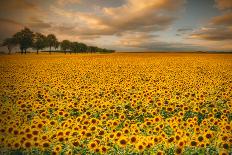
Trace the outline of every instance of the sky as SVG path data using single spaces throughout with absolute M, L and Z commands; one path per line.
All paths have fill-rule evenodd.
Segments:
M 65 39 L 72 41 L 82 42 L 91 45 L 106 48 L 113 49 L 117 51 L 232 51 L 232 0 L 0 0 L 0 40 L 10 37 L 15 33 L 26 27 L 34 31 L 46 34 L 54 33 L 60 42 Z M 0 50 L 4 50 L 2 47 Z

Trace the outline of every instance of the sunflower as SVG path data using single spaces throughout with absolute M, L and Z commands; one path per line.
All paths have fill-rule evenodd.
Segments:
M 50 146 L 50 142 L 48 141 L 44 141 L 41 143 L 41 147 L 44 149 L 48 149 Z
M 56 152 L 54 153 L 59 154 L 60 153 L 62 149 L 62 145 L 60 144 L 56 145 L 53 147 L 53 152 Z
M 197 137 L 197 141 L 199 142 L 203 142 L 204 141 L 204 137 L 200 135 L 200 136 Z
M 122 134 L 122 132 L 120 131 L 118 131 L 116 132 L 114 137 L 116 138 L 120 138 Z
M 228 150 L 230 148 L 230 144 L 229 144 L 225 142 L 223 143 L 222 144 L 222 148 L 226 150 Z
M 19 141 L 17 140 L 15 141 L 13 141 L 12 146 L 13 144 L 13 148 L 17 150 L 18 149 L 22 146 L 21 145 Z
M 98 123 L 98 120 L 96 118 L 92 118 L 90 121 L 90 122 L 93 126 L 94 123 L 94 125 Z
M 122 130 L 124 134 L 129 134 L 130 133 L 130 129 L 128 127 L 124 127 L 126 128 L 122 128 L 124 129 Z
M 106 154 L 108 150 L 108 147 L 103 145 L 101 146 L 100 147 L 100 153 L 102 154 Z
M 182 154 L 182 148 L 178 147 L 175 149 L 175 153 L 178 154 Z
M 140 142 L 136 143 L 135 147 L 138 152 L 143 152 L 146 147 L 145 145 L 144 147 L 144 142 L 143 144 L 140 140 Z
M 194 147 L 196 147 L 198 145 L 197 141 L 193 140 L 191 142 L 190 140 L 190 145 Z
M 72 149 L 67 149 L 65 153 L 65 155 L 72 155 L 73 153 Z
M 128 141 L 127 137 L 123 136 L 121 136 L 118 141 L 118 144 L 119 146 L 125 148 L 123 147 L 127 147 L 126 146 L 128 142 Z
M 79 140 L 80 139 L 74 138 L 76 139 L 72 139 L 72 144 L 75 148 L 76 147 L 80 145 Z
M 159 152 L 158 150 L 156 155 L 164 155 L 164 152 L 159 150 Z
M 178 147 L 181 148 L 183 148 L 185 145 L 185 141 L 181 140 L 178 142 Z
M 132 144 L 136 144 L 138 140 L 136 136 L 134 135 L 133 135 L 129 138 L 129 142 Z
M 225 150 L 220 149 L 219 154 L 220 155 L 229 155 L 229 152 Z
M 23 147 L 27 149 L 31 148 L 33 146 L 33 142 L 29 140 L 25 140 L 23 143 Z
M 213 134 L 210 132 L 206 132 L 205 131 L 204 136 L 206 139 L 210 139 L 213 138 Z
M 95 141 L 93 141 L 88 144 L 88 148 L 91 150 L 93 150 L 98 147 L 98 143 Z

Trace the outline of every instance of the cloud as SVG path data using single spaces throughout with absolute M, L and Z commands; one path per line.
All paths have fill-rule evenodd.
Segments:
M 191 34 L 189 38 L 196 39 L 206 40 L 211 41 L 224 43 L 223 46 L 232 47 L 227 45 L 231 43 L 227 42 L 232 40 L 232 12 L 227 10 L 226 12 L 222 11 L 223 13 L 222 15 L 213 17 L 206 26 L 200 29 L 195 31 Z M 215 0 L 217 8 L 221 10 L 230 9 L 232 8 L 232 1 L 230 0 Z
M 128 47 L 139 50 L 140 51 L 181 51 L 190 51 L 200 48 L 199 49 L 203 47 L 201 47 L 197 45 L 180 43 L 176 42 L 168 42 L 160 40 L 159 36 L 157 35 L 150 34 L 144 33 L 140 33 L 136 32 L 138 33 L 127 34 L 125 35 L 121 38 L 119 40 L 117 43 L 117 45 L 121 46 Z
M 58 0 L 57 3 L 61 6 L 67 5 L 70 4 L 70 5 L 77 4 L 81 3 L 81 0 Z
M 221 10 L 232 9 L 232 1 L 230 0 L 215 0 L 216 2 L 216 7 Z
M 204 28 L 202 29 L 197 31 L 196 33 L 192 34 L 190 38 L 197 39 L 203 39 L 213 41 L 219 41 L 232 40 L 232 29 L 230 28 L 221 27 L 223 28 L 216 27 L 218 28 Z
M 9 19 L 5 18 L 1 18 L 0 16 L 0 23 L 7 23 L 12 25 L 16 25 L 19 26 L 20 25 L 21 27 L 22 24 L 16 21 Z
M 37 8 L 35 4 L 32 3 L 25 0 L 8 0 L 6 1 L 1 1 L 0 9 L 5 11 L 10 11 L 8 10 L 12 11 L 13 9 L 13 11 L 20 10 L 33 10 Z
M 176 0 L 174 4 L 172 0 L 117 0 L 117 2 L 113 0 L 104 1 L 100 0 L 94 0 L 90 2 L 78 0 L 60 0 L 42 1 L 36 0 L 32 1 L 22 0 L 19 1 L 15 0 L 4 1 L 4 5 L 0 7 L 7 12 L 7 17 L 1 10 L 0 17 L 4 18 L 1 23 L 5 24 L 1 28 L 1 33 L 12 35 L 14 33 L 18 31 L 24 26 L 26 26 L 37 32 L 41 32 L 46 34 L 50 33 L 54 33 L 60 40 L 65 39 L 69 39 L 73 41 L 78 41 L 98 43 L 99 40 L 106 40 L 107 43 L 107 37 L 115 37 L 118 44 L 120 44 L 124 47 L 134 47 L 140 49 L 161 49 L 161 46 L 169 47 L 174 47 L 174 43 L 168 43 L 159 41 L 158 36 L 153 34 L 159 31 L 167 30 L 178 18 L 185 2 L 185 0 Z M 12 32 L 5 31 L 7 25 L 11 25 Z M 181 29 L 178 31 L 183 32 L 188 30 Z
M 181 32 L 191 31 L 194 29 L 191 28 L 181 28 L 176 31 Z
M 25 26 L 35 29 L 41 30 L 42 29 L 48 29 L 52 27 L 52 24 L 51 24 L 40 19 L 36 17 L 31 17 L 29 21 L 27 21 L 29 22 L 25 24 Z
M 221 25 L 228 26 L 232 26 L 232 12 L 228 12 L 230 13 L 225 13 L 225 14 L 220 16 L 214 17 L 211 21 L 213 25 Z
M 52 6 L 51 10 L 55 12 L 54 13 L 64 17 L 70 19 L 78 25 L 79 31 L 77 28 L 77 34 L 84 35 L 120 35 L 121 33 L 138 31 L 136 32 L 146 32 L 159 31 L 167 29 L 172 23 L 176 18 L 176 11 L 180 9 L 180 7 L 184 4 L 184 0 L 178 0 L 174 3 L 170 0 L 151 0 L 147 1 L 135 0 L 126 0 L 126 3 L 118 7 L 106 7 L 102 8 L 102 11 L 97 14 L 82 12 L 72 11 L 68 11 L 56 6 Z M 172 14 L 169 13 L 172 12 Z
M 177 29 L 177 33 L 176 36 L 182 36 L 188 34 L 194 30 L 192 28 L 184 27 L 185 28 L 181 28 Z
M 5 18 L 1 18 L 0 16 L 0 40 L 5 39 L 3 38 L 9 37 L 19 30 L 19 29 L 23 28 L 23 24 L 21 24 L 21 23 L 14 20 L 9 19 Z

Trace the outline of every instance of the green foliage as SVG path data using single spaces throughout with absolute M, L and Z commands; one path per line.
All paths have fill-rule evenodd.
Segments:
M 90 116 L 98 119 L 100 118 L 100 113 L 98 112 L 94 113 Z
M 63 40 L 60 45 L 62 50 L 66 53 L 67 50 L 71 51 L 71 42 L 68 40 Z
M 195 112 L 188 110 L 190 111 L 188 111 L 184 114 L 183 121 L 185 121 L 189 118 L 193 118 L 196 114 Z
M 211 126 L 210 130 L 215 131 L 219 130 L 218 129 L 218 126 L 214 126 L 216 125 L 212 126 Z
M 24 153 L 23 150 L 17 149 L 18 150 L 13 150 L 9 152 L 9 155 L 25 155 L 25 151 Z
M 220 119 L 222 114 L 220 111 L 216 113 L 215 113 L 214 117 Z
M 13 38 L 8 38 L 4 39 L 1 45 L 2 46 L 6 46 L 8 49 L 10 55 L 11 51 L 13 48 L 14 47 L 17 45 L 17 41 L 16 38 L 12 37 Z
M 168 125 L 163 128 L 165 129 L 163 129 L 165 133 L 169 136 L 173 135 L 174 133 L 173 129 Z
M 46 39 L 46 43 L 49 48 L 50 48 L 50 53 L 51 51 L 51 47 L 55 47 L 58 41 L 57 40 L 56 36 L 54 34 L 51 34 L 47 35 Z
M 135 110 L 131 107 L 130 103 L 127 104 L 123 107 L 129 111 L 133 111 Z
M 175 155 L 175 151 L 174 147 L 168 149 L 164 152 L 168 155 Z
M 136 120 L 138 120 L 140 122 L 144 122 L 144 115 L 142 114 L 138 116 L 137 115 Z
M 37 55 L 38 53 L 38 51 L 41 50 L 46 47 L 47 43 L 46 40 L 46 36 L 44 36 L 44 35 L 40 33 L 36 33 L 33 40 L 33 48 L 37 50 Z
M 202 124 L 201 123 L 204 119 L 206 117 L 205 114 L 203 114 L 199 112 L 197 114 L 198 121 L 198 125 Z
M 16 42 L 19 44 L 21 52 L 23 53 L 23 50 L 26 54 L 26 50 L 31 47 L 32 47 L 33 43 L 33 40 L 34 34 L 29 28 L 25 28 L 19 32 L 18 32 L 12 37 L 15 38 Z
M 66 54 L 66 51 L 73 52 L 77 53 L 78 52 L 86 52 L 97 53 L 95 52 L 104 53 L 112 53 L 116 51 L 112 50 L 111 50 L 94 46 L 88 46 L 84 43 L 72 42 L 68 40 L 64 40 L 60 43 L 54 34 L 49 34 L 46 36 L 40 33 L 35 33 L 30 30 L 30 29 L 25 27 L 25 28 L 21 30 L 21 31 L 14 34 L 12 38 L 7 38 L 2 42 L 0 46 L 7 46 L 10 55 L 11 50 L 17 45 L 19 45 L 21 52 L 21 53 L 26 52 L 27 49 L 30 48 L 37 50 L 37 55 L 38 53 L 38 52 L 46 47 L 49 47 L 49 51 L 51 54 L 51 49 L 53 46 L 56 50 L 60 45 L 61 50 L 63 50 Z
M 76 117 L 80 116 L 80 112 L 76 109 L 73 109 L 69 111 L 70 115 L 71 116 L 75 116 Z
M 230 122 L 232 121 L 232 113 L 228 113 L 227 115 L 229 123 Z
M 165 119 L 171 116 L 170 115 L 163 107 L 160 113 L 161 115 L 164 119 Z

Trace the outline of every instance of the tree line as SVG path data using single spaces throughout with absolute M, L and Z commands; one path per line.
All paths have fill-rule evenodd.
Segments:
M 49 48 L 49 53 L 51 54 L 53 47 L 55 50 L 55 52 L 62 51 L 66 54 L 67 52 L 72 53 L 88 53 L 86 52 L 94 53 L 98 52 L 107 53 L 112 53 L 116 51 L 112 50 L 111 50 L 94 46 L 89 46 L 83 43 L 77 42 L 73 42 L 68 40 L 64 40 L 60 42 L 58 41 L 57 37 L 53 34 L 48 34 L 47 36 L 41 33 L 35 33 L 28 28 L 25 27 L 25 28 L 18 32 L 13 35 L 12 37 L 4 39 L 2 43 L 1 42 L 1 46 L 5 46 L 8 48 L 9 54 L 10 54 L 13 48 L 17 46 L 18 46 L 21 52 L 21 54 L 25 53 L 26 54 L 28 49 L 30 48 L 35 49 L 38 55 L 39 51 L 46 49 L 44 48 Z

